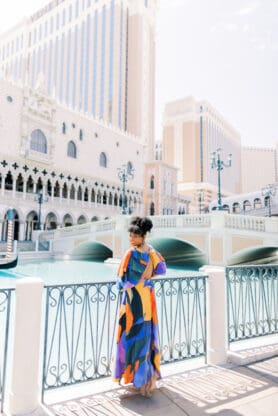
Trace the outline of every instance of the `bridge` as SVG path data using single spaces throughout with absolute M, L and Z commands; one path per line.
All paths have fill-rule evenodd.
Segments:
M 235 215 L 224 212 L 215 211 L 208 214 L 194 215 L 160 216 L 152 216 L 154 227 L 148 238 L 148 242 L 163 254 L 168 264 L 199 267 L 205 264 L 221 265 L 278 263 L 278 217 L 260 217 Z M 108 258 L 120 258 L 129 246 L 128 233 L 129 216 L 118 216 L 112 219 L 63 228 L 51 231 L 41 232 L 39 238 L 40 242 L 49 241 L 54 258 L 63 258 L 68 256 L 74 259 L 85 259 L 104 260 Z

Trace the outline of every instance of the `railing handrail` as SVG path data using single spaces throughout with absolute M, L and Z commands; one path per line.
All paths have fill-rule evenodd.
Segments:
M 75 286 L 80 286 L 98 284 L 110 284 L 117 283 L 117 277 L 114 278 L 116 279 L 110 280 L 96 281 L 92 282 L 92 281 L 85 282 L 79 283 L 81 282 L 75 283 L 67 283 L 63 284 L 63 283 L 52 284 L 48 284 L 48 283 L 44 284 L 44 288 L 52 288 L 63 287 L 63 288 Z M 152 281 L 163 280 L 183 279 L 202 278 L 208 278 L 208 275 L 195 271 L 193 275 L 177 276 L 157 277 L 155 277 L 151 279 Z

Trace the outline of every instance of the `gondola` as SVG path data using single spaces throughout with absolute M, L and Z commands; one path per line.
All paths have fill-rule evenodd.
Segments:
M 8 269 L 16 267 L 18 262 L 18 255 L 17 257 L 13 259 L 8 261 L 5 258 L 5 261 L 0 260 L 0 270 L 3 269 Z

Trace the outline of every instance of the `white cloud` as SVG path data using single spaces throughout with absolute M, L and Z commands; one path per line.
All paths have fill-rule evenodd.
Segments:
M 256 1 L 255 3 L 248 5 L 250 6 L 243 7 L 235 12 L 235 15 L 242 16 L 247 16 L 253 13 L 258 9 L 259 5 Z

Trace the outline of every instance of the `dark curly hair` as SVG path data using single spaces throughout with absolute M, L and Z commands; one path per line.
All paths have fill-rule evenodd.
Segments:
M 153 225 L 152 221 L 147 217 L 133 217 L 132 219 L 131 217 L 130 225 L 128 229 L 129 232 L 139 235 L 143 237 L 145 236 L 147 232 L 148 232 L 152 229 Z

